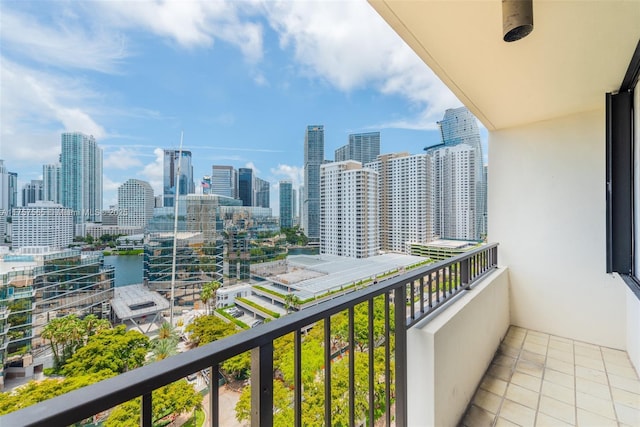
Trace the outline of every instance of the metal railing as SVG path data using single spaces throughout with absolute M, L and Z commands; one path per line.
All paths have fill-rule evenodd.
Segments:
M 39 403 L 0 418 L 0 426 L 68 425 L 79 422 L 130 400 L 141 396 L 141 426 L 152 426 L 152 391 L 199 371 L 206 370 L 212 376 L 217 374 L 219 367 L 225 360 L 251 350 L 251 426 L 271 427 L 273 423 L 274 340 L 289 333 L 293 334 L 294 351 L 293 410 L 295 426 L 302 426 L 303 389 L 302 378 L 302 346 L 305 330 L 320 321 L 324 326 L 324 373 L 318 372 L 318 378 L 324 378 L 324 425 L 329 426 L 335 409 L 332 405 L 331 374 L 333 357 L 331 327 L 332 316 L 346 311 L 348 318 L 348 331 L 346 340 L 349 368 L 348 380 L 349 426 L 360 425 L 365 419 L 369 426 L 375 421 L 374 406 L 374 383 L 384 377 L 384 413 L 378 416 L 391 426 L 392 418 L 397 426 L 407 426 L 407 329 L 442 307 L 455 296 L 469 289 L 497 266 L 497 244 L 484 245 L 459 256 L 422 267 L 281 318 L 263 325 L 100 382 Z M 365 302 L 368 312 L 368 367 L 374 367 L 374 347 L 384 346 L 384 373 L 368 369 L 368 407 L 365 415 L 355 413 L 355 355 L 354 318 L 355 306 Z M 218 387 L 211 387 L 207 418 L 210 426 L 218 427 L 219 421 Z M 381 336 L 374 336 L 374 298 L 384 299 L 384 330 Z M 217 378 L 209 378 L 209 384 L 217 384 Z

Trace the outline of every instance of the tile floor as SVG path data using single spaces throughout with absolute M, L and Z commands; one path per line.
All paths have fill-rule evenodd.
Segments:
M 609 426 L 640 427 L 640 381 L 625 352 L 511 326 L 483 379 L 460 425 L 465 427 L 542 426 Z

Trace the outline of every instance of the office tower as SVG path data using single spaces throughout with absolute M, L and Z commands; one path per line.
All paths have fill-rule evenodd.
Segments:
M 281 228 L 293 228 L 293 206 L 295 206 L 294 201 L 293 190 L 291 181 L 280 181 L 279 186 L 279 219 Z
M 11 214 L 11 210 L 16 207 L 18 207 L 18 174 L 15 172 L 8 172 L 8 211 L 9 217 Z
M 60 178 L 61 168 L 60 164 L 47 164 L 43 166 L 43 172 L 44 200 L 47 201 L 51 201 L 56 203 L 60 203 Z
M 232 166 L 222 165 L 212 165 L 211 188 L 211 194 L 217 194 L 238 199 L 238 173 Z
M 129 179 L 118 188 L 118 226 L 132 226 L 144 228 L 153 216 L 154 202 L 154 193 L 151 185 L 147 182 L 136 179 Z
M 433 170 L 430 158 L 426 154 L 410 155 L 406 153 L 393 153 L 379 156 L 377 161 L 364 165 L 378 172 L 379 176 L 378 186 L 380 213 L 379 223 L 380 237 L 380 248 L 385 251 L 406 252 L 406 242 L 426 243 L 434 239 L 434 231 L 433 220 L 434 214 L 433 199 L 435 195 L 432 182 Z
M 371 132 L 369 133 L 361 133 L 349 135 L 349 143 L 346 145 L 339 148 L 335 151 L 335 162 L 350 160 L 358 161 L 363 164 L 369 163 L 375 161 L 380 153 L 380 132 Z
M 79 132 L 63 133 L 61 137 L 62 148 L 61 159 L 61 205 L 74 210 L 74 219 L 76 224 L 87 222 L 100 222 L 102 203 L 103 151 L 98 146 L 94 137 L 85 135 Z
M 324 161 L 324 129 L 323 125 L 311 125 L 306 128 L 304 148 L 304 184 L 303 207 L 304 212 L 303 219 L 303 225 L 304 231 L 311 242 L 318 242 L 320 235 L 320 167 Z
M 190 151 L 169 150 L 165 148 L 164 153 L 164 164 L 163 187 L 164 207 L 173 207 L 176 189 L 179 180 L 179 195 L 195 194 L 195 186 L 193 176 L 192 155 Z M 178 178 L 178 170 L 180 175 Z
M 118 210 L 117 206 L 110 206 L 109 209 L 102 210 L 102 221 L 101 226 L 108 227 L 112 226 L 114 227 L 118 227 Z
M 9 206 L 9 198 L 10 200 L 9 191 L 9 173 L 6 168 L 4 164 L 4 160 L 0 159 L 0 212 L 6 216 L 8 216 Z
M 365 258 L 377 255 L 380 249 L 379 238 L 378 173 L 371 169 L 363 168 L 361 162 L 349 161 L 323 164 L 320 169 L 320 253 L 359 258 Z
M 25 207 L 32 203 L 44 200 L 44 188 L 42 180 L 31 180 L 31 182 L 24 185 L 22 189 L 22 206 Z
M 201 185 L 202 189 L 202 194 L 211 194 L 211 176 L 207 175 L 206 175 L 202 177 Z
M 49 201 L 37 201 L 34 203 L 29 203 L 27 207 L 15 208 L 12 220 L 13 224 L 12 237 L 12 248 L 17 249 L 22 247 L 35 246 L 47 246 L 53 248 L 65 248 L 73 241 L 74 229 L 74 225 L 73 210 L 56 203 Z
M 254 206 L 258 207 L 269 208 L 270 206 L 270 185 L 268 181 L 261 179 L 256 177 L 254 181 L 255 189 L 255 195 L 254 199 L 255 201 Z
M 467 240 L 479 240 L 481 236 L 485 199 L 483 192 L 483 176 L 482 153 L 480 142 L 480 136 L 475 117 L 464 107 L 446 110 L 443 120 L 438 123 L 443 144 L 427 149 L 427 154 L 433 159 L 435 189 L 437 196 L 435 200 L 435 231 L 441 238 Z
M 298 190 L 294 189 L 292 189 L 292 226 L 295 225 L 299 224 L 298 211 Z
M 254 206 L 254 193 L 253 186 L 254 182 L 253 171 L 251 168 L 238 168 L 238 197 L 242 202 L 243 206 Z

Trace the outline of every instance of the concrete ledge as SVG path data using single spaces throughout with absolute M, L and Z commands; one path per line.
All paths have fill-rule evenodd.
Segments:
M 509 303 L 509 282 L 507 268 L 500 268 L 469 291 L 465 293 L 447 309 L 434 318 L 412 328 L 407 331 L 408 393 L 408 426 L 456 426 L 463 415 L 510 324 Z

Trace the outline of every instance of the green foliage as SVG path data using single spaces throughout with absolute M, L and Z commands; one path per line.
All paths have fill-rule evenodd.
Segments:
M 292 245 L 305 246 L 308 244 L 308 238 L 300 228 L 299 226 L 295 226 L 292 228 L 283 228 L 282 231 L 285 234 L 287 243 Z
M 126 331 L 124 324 L 115 328 L 104 330 L 90 337 L 86 345 L 77 350 L 73 356 L 67 361 L 62 369 L 63 374 L 69 376 L 97 373 L 105 371 L 117 374 L 130 370 L 143 365 L 149 346 L 149 340 L 146 336 L 135 330 Z
M 181 413 L 188 413 L 194 410 L 200 409 L 202 405 L 202 395 L 196 392 L 194 388 L 184 380 L 183 379 L 153 391 L 152 394 L 152 425 L 157 426 L 164 425 L 175 416 Z M 111 411 L 110 415 L 104 423 L 104 427 L 138 427 L 140 424 L 140 397 L 120 405 Z
M 273 401 L 274 405 L 273 422 L 273 426 L 294 426 L 294 418 L 293 407 L 291 403 L 293 399 L 293 391 L 279 380 L 274 380 L 273 385 Z M 245 387 L 242 392 L 236 407 L 236 419 L 239 421 L 249 421 L 251 418 L 251 387 Z
M 205 315 L 195 318 L 193 322 L 188 325 L 185 330 L 190 334 L 189 337 L 190 341 L 199 346 L 209 343 L 233 334 L 236 332 L 235 328 L 231 325 L 218 318 L 214 315 Z
M 217 292 L 221 285 L 218 281 L 214 281 L 203 284 L 201 292 L 200 298 L 207 309 L 207 314 L 211 314 L 212 306 L 215 307 L 217 296 Z
M 225 309 L 219 309 L 215 311 L 226 318 L 231 322 L 236 325 L 241 329 L 249 329 L 249 326 L 243 322 L 234 317 L 225 311 Z M 266 320 L 264 321 L 269 320 L 271 319 L 265 319 Z
M 151 361 L 159 361 L 177 354 L 177 346 L 178 340 L 174 338 L 170 337 L 168 338 L 159 339 L 154 339 L 151 345 L 152 357 Z
M 279 318 L 280 314 L 260 305 L 252 301 L 245 298 L 239 297 L 237 297 L 236 300 L 241 302 L 265 313 L 275 318 Z

